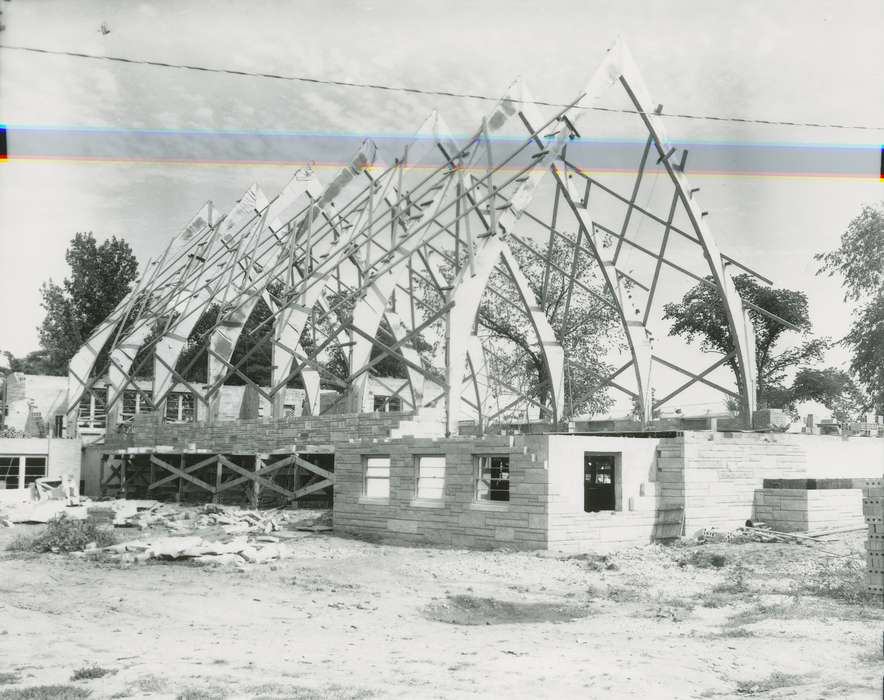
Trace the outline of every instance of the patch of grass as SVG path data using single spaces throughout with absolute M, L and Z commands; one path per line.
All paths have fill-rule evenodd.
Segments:
M 592 553 L 581 553 L 583 554 L 574 555 L 566 557 L 566 560 L 574 560 L 586 562 L 586 568 L 592 571 L 617 570 L 617 564 L 613 561 L 609 555 L 596 554 Z
M 18 673 L 14 672 L 0 672 L 0 685 L 13 684 L 19 681 L 19 677 Z
M 759 603 L 749 609 L 739 612 L 731 616 L 725 625 L 729 628 L 736 628 L 755 623 L 765 619 L 774 618 L 789 618 L 793 612 L 795 606 L 788 606 L 782 603 L 777 603 L 769 604 Z M 805 612 L 801 611 L 799 615 L 804 616 Z
M 84 667 L 75 670 L 72 675 L 70 680 L 73 681 L 94 679 L 103 677 L 107 675 L 115 673 L 115 671 L 110 669 L 106 669 L 97 665 L 90 666 Z
M 643 599 L 642 590 L 632 587 L 611 587 L 607 592 L 607 598 L 612 601 L 620 603 L 637 602 Z
M 737 561 L 727 570 L 725 580 L 711 589 L 715 593 L 725 593 L 740 594 L 745 593 L 749 590 L 748 579 L 749 570 L 742 562 Z
M 448 596 L 447 602 L 431 604 L 424 610 L 427 617 L 437 621 L 461 625 L 479 625 L 551 622 L 564 622 L 587 616 L 589 612 L 588 608 L 569 604 L 513 602 L 465 595 Z
M 755 636 L 754 632 L 743 627 L 728 627 L 721 630 L 718 634 L 714 635 L 715 637 L 724 638 L 746 638 Z
M 48 685 L 46 686 L 34 686 L 25 688 L 9 689 L 0 691 L 0 700 L 78 700 L 91 696 L 91 691 L 80 687 L 65 685 Z
M 266 684 L 248 689 L 254 700 L 313 700 L 361 700 L 374 697 L 375 693 L 371 690 L 341 686 L 336 684 L 326 686 L 320 689 L 301 686 L 274 684 Z
M 723 568 L 727 564 L 728 558 L 725 554 L 708 551 L 704 549 L 696 549 L 686 556 L 679 558 L 678 562 L 680 566 L 689 565 L 699 568 L 713 568 L 718 569 Z
M 852 557 L 828 558 L 809 562 L 803 574 L 796 582 L 794 593 L 830 598 L 852 604 L 868 603 L 872 597 L 866 589 L 866 565 L 860 556 Z
M 65 553 L 83 550 L 87 544 L 93 542 L 100 548 L 117 543 L 117 537 L 111 528 L 103 527 L 90 520 L 75 520 L 63 516 L 49 521 L 45 529 L 37 535 L 18 535 L 8 546 L 8 550 L 42 553 L 48 552 Z
M 719 591 L 710 591 L 699 596 L 698 601 L 701 606 L 705 608 L 718 608 L 725 607 L 735 602 L 730 594 Z
M 162 677 L 154 675 L 147 675 L 136 680 L 134 685 L 140 692 L 150 694 L 158 694 L 167 690 L 167 681 Z
M 185 688 L 176 695 L 176 700 L 222 700 L 227 696 L 227 692 L 222 688 L 215 686 L 210 686 L 206 687 L 197 687 Z
M 804 677 L 800 675 L 775 672 L 766 678 L 758 681 L 744 681 L 738 683 L 736 691 L 737 695 L 758 695 L 773 690 L 786 687 L 790 687 L 804 684 Z

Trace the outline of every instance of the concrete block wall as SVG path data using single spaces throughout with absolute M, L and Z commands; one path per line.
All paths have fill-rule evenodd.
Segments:
M 806 453 L 795 437 L 774 433 L 730 433 L 688 432 L 680 436 L 661 440 L 657 479 L 660 484 L 661 501 L 668 504 L 683 504 L 685 511 L 685 532 L 689 534 L 704 527 L 715 527 L 727 530 L 741 526 L 753 516 L 754 492 L 762 486 L 764 478 L 787 478 L 804 476 L 806 472 Z
M 360 440 L 337 446 L 335 456 L 334 532 L 360 536 L 374 535 L 385 541 L 412 544 L 436 544 L 467 548 L 492 548 L 506 546 L 522 550 L 547 548 L 547 520 L 546 516 L 547 474 L 543 452 L 545 437 L 526 437 L 512 438 L 494 436 L 482 438 L 458 437 L 440 439 L 424 438 L 405 438 L 387 441 Z M 510 500 L 506 502 L 475 502 L 474 457 L 483 454 L 508 454 L 510 458 Z M 445 455 L 444 500 L 431 502 L 416 500 L 416 458 L 420 455 Z M 368 499 L 363 496 L 363 458 L 371 455 L 389 455 L 391 462 L 390 499 Z
M 858 489 L 759 489 L 755 491 L 754 520 L 762 522 L 772 529 L 787 532 L 856 526 L 861 528 L 864 524 L 862 505 L 862 492 Z
M 549 481 L 549 548 L 561 551 L 582 551 L 620 545 L 645 544 L 651 541 L 656 519 L 657 494 L 656 467 L 659 438 L 634 438 L 570 435 L 548 435 Z M 615 482 L 617 494 L 617 510 L 588 513 L 584 511 L 584 454 L 588 453 L 615 453 Z
M 157 416 L 137 416 L 129 433 L 108 435 L 105 442 L 105 452 L 130 447 L 159 447 L 170 448 L 168 452 L 204 449 L 225 453 L 250 453 L 272 451 L 297 445 L 299 451 L 309 451 L 310 445 L 328 448 L 355 438 L 375 439 L 388 437 L 390 430 L 411 415 L 402 413 L 373 413 L 369 414 L 340 414 L 328 416 L 304 416 L 276 421 L 256 419 L 207 423 L 166 424 L 159 421 Z

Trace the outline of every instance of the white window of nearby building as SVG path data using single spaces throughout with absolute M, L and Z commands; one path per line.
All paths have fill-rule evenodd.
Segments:
M 0 488 L 13 489 L 26 488 L 37 479 L 47 475 L 47 456 L 6 455 L 8 456 L 0 456 Z
M 398 396 L 393 396 L 375 395 L 373 402 L 373 408 L 374 412 L 402 412 L 402 399 Z
M 445 469 L 445 456 L 440 456 L 417 456 L 416 493 L 417 498 L 439 500 L 443 499 L 444 493 Z
M 123 391 L 122 417 L 125 422 L 133 419 L 135 415 L 151 413 L 153 411 L 152 390 L 140 390 L 128 389 Z
M 19 488 L 20 477 L 19 473 L 20 469 L 18 456 L 0 456 L 0 484 L 5 489 L 15 489 Z
M 82 396 L 80 400 L 79 407 L 78 428 L 82 430 L 105 430 L 107 415 L 106 409 L 107 399 L 107 388 L 93 388 Z
M 364 456 L 364 496 L 371 498 L 389 498 L 390 492 L 390 456 L 373 456 Z
M 488 501 L 509 501 L 510 485 L 509 456 L 503 455 L 481 455 L 476 457 L 476 500 L 481 502 Z
M 166 400 L 165 421 L 168 423 L 180 423 L 193 422 L 194 418 L 194 398 L 192 393 L 188 392 L 170 392 Z

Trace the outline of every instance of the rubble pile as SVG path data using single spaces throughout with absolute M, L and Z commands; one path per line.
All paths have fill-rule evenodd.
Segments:
M 78 554 L 87 558 L 124 564 L 142 563 L 151 560 L 191 560 L 194 564 L 211 566 L 228 565 L 262 564 L 285 558 L 289 551 L 280 544 L 278 538 L 271 536 L 248 537 L 244 534 L 225 541 L 212 541 L 196 536 L 171 536 L 161 537 L 147 541 L 132 541 L 101 548 L 87 546 L 86 550 Z
M 186 506 L 155 501 L 118 500 L 104 502 L 88 509 L 88 517 L 98 519 L 118 527 L 135 527 L 140 529 L 163 527 L 174 532 L 181 532 L 205 528 L 220 527 L 226 535 L 249 534 L 268 534 L 282 530 L 303 529 L 317 532 L 331 529 L 330 513 L 323 513 L 319 518 L 309 511 L 275 509 L 259 511 L 225 507 L 215 504 L 206 504 L 200 507 Z

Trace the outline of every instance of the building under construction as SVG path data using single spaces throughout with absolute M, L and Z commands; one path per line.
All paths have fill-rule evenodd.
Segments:
M 101 437 L 90 473 L 104 493 L 276 506 L 321 497 L 333 501 L 335 530 L 465 546 L 580 547 L 588 541 L 621 542 L 673 536 L 692 526 L 740 524 L 753 515 L 766 479 L 805 478 L 827 468 L 817 456 L 845 454 L 840 438 L 732 432 L 695 432 L 654 421 L 659 410 L 698 386 L 717 391 L 740 407 L 729 429 L 750 429 L 756 409 L 754 314 L 790 325 L 740 298 L 731 279 L 736 272 L 771 282 L 718 250 L 697 190 L 688 180 L 688 151 L 669 143 L 659 106 L 651 99 L 626 46 L 618 42 L 571 102 L 542 109 L 516 81 L 466 138 L 456 139 L 435 112 L 396 157 L 384 164 L 373 141 L 363 142 L 347 167 L 325 182 L 310 168 L 302 169 L 271 199 L 254 184 L 226 214 L 208 203 L 143 271 L 136 285 L 69 363 L 66 434 Z M 597 435 L 579 417 L 573 389 L 587 364 L 567 341 L 577 310 L 591 306 L 614 321 L 621 355 L 593 383 L 596 391 L 616 391 L 634 404 L 635 423 L 615 434 Z M 702 285 L 714 292 L 725 312 L 734 350 L 711 361 L 661 332 L 662 306 L 686 285 Z M 613 94 L 625 105 L 615 116 L 639 135 L 629 172 L 593 161 L 583 145 Z M 526 342 L 519 348 L 491 331 L 479 312 L 489 301 Z M 841 517 L 855 507 L 856 490 L 833 489 L 818 513 Z M 852 447 L 880 465 L 882 440 Z M 538 372 L 530 381 L 520 374 L 529 357 Z M 254 369 L 261 352 L 270 358 L 265 372 Z M 653 178 L 653 197 L 643 194 Z

